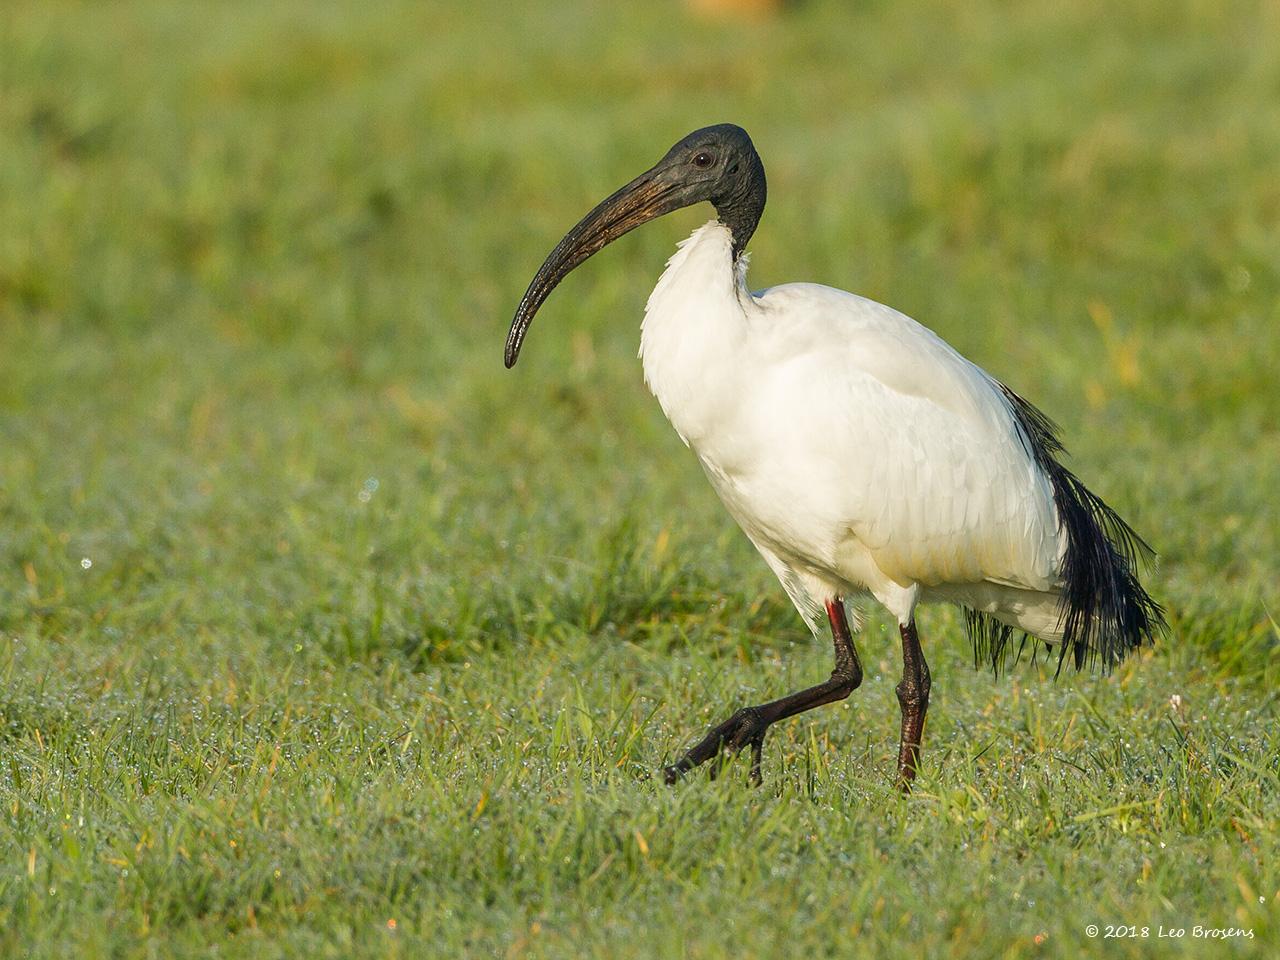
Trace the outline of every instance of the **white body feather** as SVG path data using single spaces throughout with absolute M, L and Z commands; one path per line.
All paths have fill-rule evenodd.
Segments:
M 871 594 L 905 625 L 919 601 L 961 602 L 1049 641 L 1061 638 L 1060 586 L 1066 536 L 1060 529 L 1050 480 L 1038 469 L 999 385 L 932 332 L 892 308 L 818 284 L 787 284 L 752 294 L 745 285 L 745 257 L 734 267 L 729 229 L 712 220 L 680 245 L 648 301 L 640 348 L 646 382 L 680 436 L 693 449 L 720 498 L 782 582 L 799 611 L 815 627 L 827 598 Z

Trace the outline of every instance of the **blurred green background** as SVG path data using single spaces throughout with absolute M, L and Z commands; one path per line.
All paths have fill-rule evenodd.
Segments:
M 1239 955 L 1277 947 L 1277 753 L 1280 431 L 1280 3 L 798 3 L 762 16 L 698 16 L 679 4 L 18 2 L 0 7 L 0 946 L 13 955 L 292 955 L 773 956 L 786 949 L 826 955 L 1068 955 L 1089 947 L 1086 922 L 1248 927 Z M 766 742 L 766 788 L 747 792 L 736 777 L 664 790 L 644 777 L 720 714 L 824 677 L 829 665 L 644 389 L 635 353 L 644 301 L 675 243 L 712 214 L 688 209 L 626 237 L 564 283 L 545 306 L 516 371 L 500 364 L 509 315 L 546 251 L 582 213 L 696 127 L 727 120 L 749 129 L 767 165 L 771 200 L 753 244 L 753 286 L 813 279 L 882 300 L 921 320 L 1062 423 L 1074 468 L 1162 554 L 1149 586 L 1171 613 L 1168 642 L 1111 677 L 976 673 L 955 615 L 926 611 L 921 628 L 936 680 L 921 790 L 905 803 L 888 788 L 896 734 L 896 647 L 874 612 L 860 643 L 869 679 L 848 703 L 785 724 Z M 1188 938 L 1112 940 L 1117 956 L 1205 949 Z

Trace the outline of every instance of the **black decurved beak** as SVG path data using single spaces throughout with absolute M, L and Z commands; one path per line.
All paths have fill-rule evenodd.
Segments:
M 515 364 L 528 329 L 537 311 L 555 287 L 575 268 L 610 243 L 644 223 L 704 198 L 689 196 L 689 185 L 675 177 L 665 163 L 661 163 L 624 186 L 600 203 L 566 234 L 546 259 L 531 282 L 515 313 L 506 342 L 504 361 L 508 369 Z

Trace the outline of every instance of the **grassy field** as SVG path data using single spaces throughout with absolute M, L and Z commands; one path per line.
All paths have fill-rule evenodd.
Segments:
M 1280 4 L 1271 2 L 947 4 L 808 2 L 771 21 L 691 20 L 680 4 L 306 3 L 16 2 L 0 7 L 0 955 L 7 957 L 999 957 L 1280 956 L 1280 499 Z M 1075 469 L 1142 531 L 1162 555 L 1148 583 L 1170 612 L 1169 639 L 1107 678 L 1025 663 L 1000 678 L 976 669 L 955 613 L 926 609 L 920 625 L 935 680 L 920 789 L 907 800 L 895 794 L 897 639 L 874 611 L 858 643 L 868 678 L 850 700 L 779 725 L 766 740 L 764 788 L 747 789 L 744 770 L 667 789 L 649 775 L 724 713 L 825 678 L 830 665 L 645 391 L 635 356 L 642 305 L 668 253 L 709 211 L 684 211 L 622 240 L 556 291 L 513 373 L 500 364 L 509 315 L 542 256 L 580 214 L 694 127 L 726 119 L 750 129 L 769 169 L 771 202 L 754 244 L 754 285 L 809 278 L 882 299 L 920 319 L 1062 422 Z M 1087 925 L 1136 925 L 1135 936 L 1090 938 Z M 1195 927 L 1251 930 L 1251 939 L 1204 940 Z

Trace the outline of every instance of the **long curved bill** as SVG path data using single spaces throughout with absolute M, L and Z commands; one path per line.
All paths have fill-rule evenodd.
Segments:
M 575 268 L 613 241 L 641 225 L 685 205 L 681 198 L 681 184 L 663 176 L 661 163 L 618 190 L 599 204 L 565 235 L 544 262 L 530 284 L 515 313 L 506 342 L 504 361 L 508 369 L 515 364 L 528 329 L 537 311 L 555 287 Z

